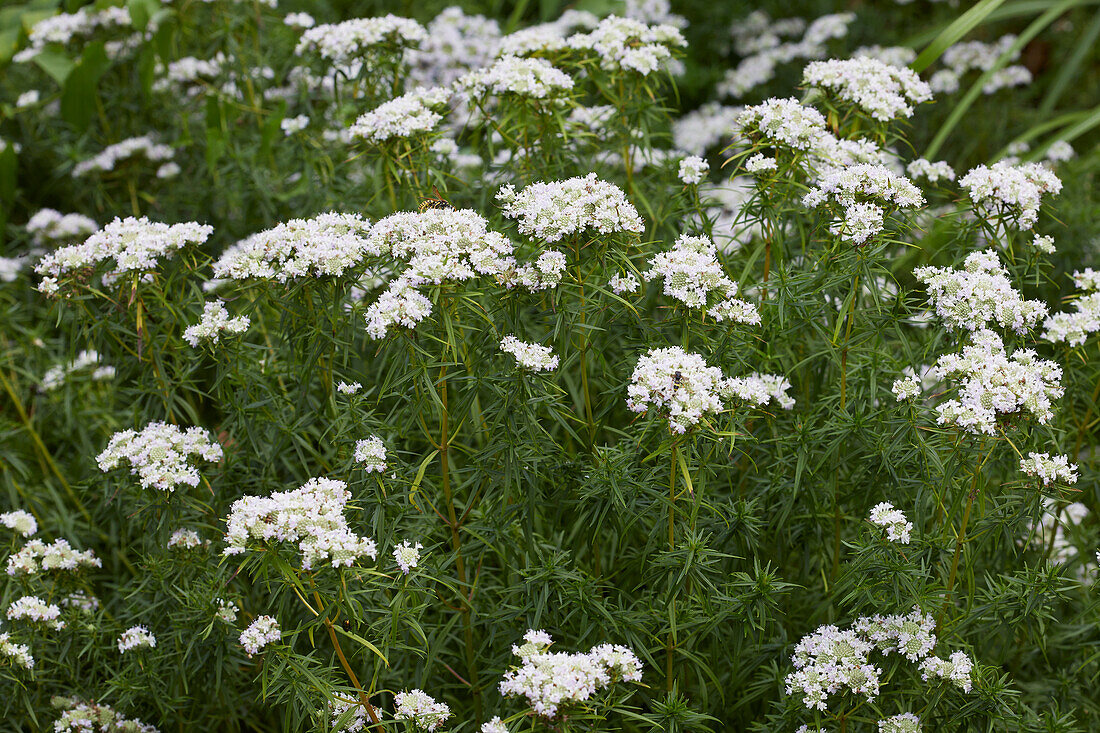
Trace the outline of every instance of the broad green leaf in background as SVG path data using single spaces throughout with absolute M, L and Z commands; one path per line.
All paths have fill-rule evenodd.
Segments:
M 79 131 L 86 128 L 96 113 L 97 97 L 97 87 L 99 80 L 110 66 L 111 62 L 107 56 L 102 42 L 97 42 L 88 45 L 75 66 L 63 84 L 61 100 L 61 115 L 66 121 Z

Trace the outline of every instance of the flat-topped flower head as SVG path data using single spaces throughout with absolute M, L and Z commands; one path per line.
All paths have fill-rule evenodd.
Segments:
M 895 380 L 892 386 L 892 390 L 898 402 L 915 399 L 921 395 L 921 381 L 914 376 L 907 376 Z
M 396 708 L 394 716 L 396 720 L 410 722 L 418 730 L 434 731 L 441 727 L 446 720 L 452 716 L 449 706 L 436 700 L 419 689 L 414 689 L 397 693 L 395 697 Z
M 827 167 L 803 199 L 804 205 L 811 207 L 832 206 L 843 207 L 843 217 L 829 226 L 831 233 L 859 246 L 883 230 L 886 211 L 905 208 L 916 208 L 924 204 L 924 199 L 919 189 L 906 178 L 895 173 L 883 165 L 860 163 L 841 168 Z
M 1045 321 L 1042 338 L 1052 343 L 1064 342 L 1072 346 L 1080 346 L 1094 333 L 1100 331 L 1100 273 L 1089 267 L 1083 270 L 1073 272 L 1073 278 L 1076 286 L 1087 292 L 1072 301 L 1076 311 L 1055 313 Z
M 1070 464 L 1068 456 L 1062 455 L 1052 456 L 1048 453 L 1029 452 L 1027 458 L 1020 459 L 1020 470 L 1030 476 L 1038 476 L 1044 485 L 1048 485 L 1054 482 L 1060 481 L 1066 484 L 1075 484 L 1078 479 L 1078 469 L 1076 464 Z
M 525 370 L 534 371 L 551 371 L 557 368 L 559 360 L 557 356 L 553 355 L 551 348 L 532 343 L 523 342 L 510 335 L 502 339 L 500 346 L 502 352 L 512 355 L 518 365 Z
M 344 511 L 351 495 L 343 481 L 321 478 L 312 478 L 297 490 L 275 493 L 270 496 L 245 496 L 233 503 L 227 522 L 226 547 L 223 552 L 226 556 L 245 553 L 252 542 L 268 543 L 285 542 L 295 543 L 300 551 L 303 570 L 312 569 L 318 560 L 328 560 L 333 567 L 350 566 L 360 557 L 376 558 L 376 545 L 372 539 L 355 534 L 348 526 Z
M 752 141 L 774 147 L 810 152 L 818 147 L 820 138 L 828 135 L 825 117 L 814 108 L 802 105 L 794 98 L 771 98 L 758 105 L 746 107 L 737 119 L 738 133 Z
M 357 441 L 354 454 L 354 460 L 358 463 L 364 464 L 364 471 L 383 473 L 386 468 L 386 449 L 382 439 L 374 435 L 369 438 Z
M 706 309 L 708 314 L 719 321 L 731 321 L 756 325 L 760 323 L 760 317 L 755 307 L 746 301 L 737 299 L 738 287 L 726 274 L 717 256 L 717 247 L 708 237 L 680 235 L 670 251 L 658 253 L 649 262 L 650 268 L 643 276 L 650 281 L 660 279 L 663 283 L 663 293 L 691 308 Z
M 76 165 L 72 172 L 73 178 L 79 178 L 94 172 L 108 172 L 114 170 L 118 164 L 124 161 L 141 158 L 151 163 L 161 163 L 171 159 L 175 154 L 171 146 L 156 142 L 152 136 L 146 135 L 127 139 L 104 148 L 99 154 Z
M 186 528 L 181 528 L 173 531 L 169 538 L 167 545 L 169 549 L 174 549 L 185 550 L 198 548 L 204 544 L 198 533 L 194 530 Z
M 254 234 L 228 248 L 213 266 L 214 277 L 241 280 L 263 279 L 281 282 L 308 277 L 340 277 L 354 269 L 369 252 L 366 237 L 371 230 L 370 223 L 357 214 L 325 213 L 310 219 L 292 219 L 268 230 Z
M 910 613 L 905 615 L 876 615 L 857 619 L 853 626 L 855 630 L 873 643 L 884 654 L 898 653 L 912 662 L 918 662 L 930 655 L 936 644 L 935 621 L 932 615 L 923 613 L 919 607 L 914 607 Z
M 412 569 L 417 567 L 420 559 L 422 546 L 420 542 L 411 543 L 407 540 L 403 540 L 399 545 L 394 546 L 393 555 L 396 563 L 404 575 L 408 575 Z
M 803 73 L 803 83 L 826 91 L 841 100 L 854 105 L 874 119 L 884 122 L 912 116 L 914 106 L 932 99 L 932 92 L 928 85 L 912 70 L 889 65 L 879 60 L 864 56 L 846 60 L 833 59 L 824 61 L 815 61 L 806 66 Z
M 928 287 L 929 298 L 937 314 L 949 329 L 976 331 L 986 329 L 992 322 L 1023 335 L 1047 314 L 1047 306 L 1040 301 L 1024 299 L 1013 286 L 1009 274 L 993 249 L 969 254 L 961 270 L 928 266 L 914 269 L 915 278 Z
M 910 533 L 913 527 L 912 523 L 907 520 L 903 512 L 894 508 L 890 502 L 883 502 L 872 508 L 869 518 L 872 523 L 881 527 L 885 530 L 887 538 L 892 542 L 897 542 L 901 544 L 910 544 Z
M 9 632 L 0 633 L 0 663 L 5 659 L 10 660 L 10 663 L 29 670 L 34 668 L 35 662 L 28 645 L 12 642 Z
M 644 230 L 644 225 L 634 206 L 627 201 L 624 192 L 613 184 L 598 179 L 594 172 L 585 176 L 559 181 L 534 183 L 517 192 L 513 186 L 507 185 L 501 188 L 496 197 L 505 216 L 517 220 L 520 232 L 531 237 L 550 243 L 591 230 L 603 235 L 618 233 L 641 234 Z
M 412 91 L 385 102 L 375 109 L 360 116 L 349 130 L 352 137 L 362 139 L 370 143 L 378 144 L 401 138 L 411 138 L 433 132 L 443 119 L 452 93 L 450 89 L 437 87 L 431 88 L 418 87 Z
M 38 247 L 47 247 L 84 239 L 98 230 L 99 226 L 95 221 L 88 217 L 78 213 L 62 214 L 54 209 L 43 208 L 30 217 L 25 226 L 26 230 L 31 236 L 33 244 Z
M 686 185 L 697 185 L 704 180 L 709 169 L 709 163 L 704 159 L 698 156 L 689 156 L 680 161 L 678 169 L 678 178 Z
M 239 640 L 249 657 L 261 652 L 269 644 L 278 642 L 282 638 L 281 629 L 276 619 L 267 615 L 260 615 L 240 634 Z
M 1013 224 L 1022 230 L 1029 230 L 1036 223 L 1043 195 L 1057 195 L 1063 187 L 1060 179 L 1045 166 L 1035 163 L 1025 163 L 1017 165 L 1003 161 L 990 166 L 980 165 L 971 170 L 959 181 L 960 185 L 969 195 L 979 216 L 994 218 Z
M 28 512 L 21 510 L 12 511 L 0 514 L 0 524 L 14 531 L 24 537 L 29 537 L 37 532 L 38 525 L 33 515 Z
M 969 692 L 972 688 L 972 678 L 973 662 L 969 656 L 963 652 L 957 651 L 952 653 L 948 659 L 931 656 L 925 659 L 920 666 L 922 678 L 926 681 L 936 677 L 952 682 L 964 692 Z
M 75 698 L 66 698 L 57 697 L 50 699 L 53 706 L 65 708 L 58 720 L 54 722 L 52 730 L 56 733 L 159 733 L 158 729 L 139 720 L 126 718 L 107 705 L 100 703 L 88 703 Z
M 96 457 L 100 469 L 105 472 L 117 467 L 123 461 L 130 463 L 132 475 L 138 476 L 142 487 L 171 492 L 181 485 L 197 486 L 200 480 L 199 471 L 188 461 L 200 459 L 213 462 L 220 461 L 224 453 L 221 446 L 204 428 L 192 427 L 184 431 L 176 426 L 161 422 L 152 422 L 140 431 L 127 430 L 113 434 L 107 448 Z
M 500 685 L 500 692 L 506 696 L 523 696 L 536 714 L 545 718 L 556 718 L 573 706 L 584 702 L 597 693 L 619 682 L 641 682 L 642 665 L 633 651 L 624 646 L 605 644 L 594 647 L 586 653 L 549 652 L 552 638 L 543 631 L 528 631 L 523 646 L 513 646 L 513 653 L 521 659 L 520 666 L 506 673 Z
M 245 332 L 250 324 L 250 319 L 246 316 L 239 316 L 231 318 L 223 302 L 215 299 L 204 304 L 204 310 L 200 321 L 184 330 L 183 337 L 192 347 L 197 347 L 201 341 L 208 341 L 215 345 L 219 342 L 223 334 L 239 334 Z
M 852 630 L 841 630 L 832 625 L 826 625 L 802 638 L 795 648 L 792 658 L 795 670 L 784 678 L 787 694 L 799 694 L 806 708 L 826 710 L 828 696 L 843 691 L 865 696 L 869 701 L 878 695 L 882 671 L 870 662 L 869 655 L 875 646 Z
M 562 96 L 574 88 L 574 79 L 544 59 L 504 56 L 487 67 L 470 72 L 459 80 L 458 87 L 474 98 L 479 98 L 487 95 L 499 97 L 509 96 L 544 99 Z
M 314 55 L 334 64 L 345 64 L 372 52 L 393 52 L 399 55 L 402 48 L 415 47 L 427 38 L 427 30 L 413 19 L 388 14 L 380 17 L 357 18 L 339 23 L 318 25 L 308 29 L 303 33 L 295 49 L 295 55 Z
M 145 217 L 137 218 L 129 217 L 125 219 L 116 218 L 81 244 L 61 247 L 45 255 L 35 267 L 35 272 L 44 277 L 38 289 L 48 294 L 56 293 L 59 289 L 59 280 L 102 264 L 108 267 L 103 281 L 109 285 L 128 272 L 140 273 L 157 269 L 162 259 L 168 259 L 185 246 L 202 244 L 214 232 L 212 227 L 192 222 L 170 225 L 151 221 Z
M 922 733 L 922 728 L 920 720 L 917 716 L 912 713 L 904 713 L 884 719 L 878 721 L 878 729 L 879 733 Z
M 46 543 L 40 540 L 30 540 L 18 551 L 8 556 L 7 563 L 7 574 L 11 576 L 32 576 L 43 572 L 66 571 L 75 571 L 83 568 L 102 567 L 101 559 L 95 557 L 94 552 L 90 550 L 84 551 L 75 550 L 66 539 L 58 539 L 51 543 Z
M 35 596 L 24 596 L 10 603 L 6 614 L 9 621 L 21 621 L 52 630 L 62 630 L 66 624 L 60 618 L 60 608 L 55 604 L 48 603 L 44 600 Z
M 971 343 L 963 347 L 961 354 L 944 354 L 929 373 L 936 379 L 957 379 L 958 398 L 943 401 L 937 408 L 937 423 L 951 425 L 974 434 L 995 434 L 998 417 L 1028 413 L 1043 425 L 1053 417 L 1052 403 L 1064 393 L 1061 385 L 1062 369 L 1054 362 L 1040 359 L 1033 350 L 1019 349 L 1009 356 L 1001 339 L 991 331 L 979 331 L 973 335 Z
M 668 419 L 670 430 L 681 435 L 694 427 L 708 415 L 716 415 L 725 409 L 728 402 L 735 398 L 752 405 L 764 405 L 773 399 L 785 407 L 793 406 L 793 401 L 784 394 L 790 384 L 775 375 L 751 375 L 746 378 L 725 378 L 719 368 L 708 366 L 701 355 L 684 351 L 679 346 L 662 349 L 653 349 L 639 359 L 628 386 L 627 408 L 635 412 L 643 413 L 652 408 Z
M 954 169 L 947 163 L 943 161 L 932 162 L 922 158 L 918 158 L 909 163 L 906 167 L 906 171 L 912 179 L 922 179 L 934 184 L 943 181 L 954 181 L 956 177 Z
M 137 625 L 128 629 L 121 634 L 117 641 L 118 650 L 121 655 L 131 650 L 139 648 L 156 648 L 157 642 L 155 637 L 144 625 Z
M 612 15 L 600 21 L 598 26 L 589 33 L 577 33 L 567 39 L 568 46 L 573 49 L 592 52 L 597 57 L 602 68 L 609 71 L 630 72 L 644 76 L 669 68 L 674 49 L 685 47 L 687 43 L 679 28 L 669 24 L 649 25 L 637 20 Z

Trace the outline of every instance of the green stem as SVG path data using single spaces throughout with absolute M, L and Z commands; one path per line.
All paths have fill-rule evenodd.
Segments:
M 578 329 L 580 341 L 580 362 L 581 380 L 584 405 L 584 418 L 586 422 L 588 442 L 587 448 L 590 453 L 594 447 L 596 430 L 593 411 L 587 365 L 588 339 L 588 331 L 586 327 L 586 299 L 584 285 L 583 271 L 581 261 L 581 243 L 579 237 L 574 240 L 574 248 L 576 260 L 576 276 L 579 288 L 579 312 L 578 321 L 581 327 Z
M 953 558 L 945 593 L 943 612 L 945 616 L 950 605 L 951 596 L 956 580 L 958 567 L 965 538 L 966 532 L 974 501 L 978 492 L 977 486 L 982 467 L 988 458 L 988 453 L 985 459 L 979 461 L 975 468 L 967 496 L 967 500 L 962 519 L 960 530 L 957 536 Z
M 670 553 L 675 549 L 675 518 L 676 478 L 679 449 L 679 441 L 674 440 L 671 446 L 669 488 L 668 526 L 668 543 Z M 671 692 L 673 688 L 673 658 L 675 643 L 674 634 L 670 629 L 666 644 L 666 691 Z M 673 574 L 670 570 L 670 618 L 675 612 L 675 599 L 673 585 L 674 579 Z

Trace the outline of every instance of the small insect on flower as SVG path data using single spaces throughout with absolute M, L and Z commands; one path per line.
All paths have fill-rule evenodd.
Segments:
M 444 198 L 437 189 L 433 188 L 436 197 L 426 198 L 421 201 L 418 207 L 418 212 L 422 213 L 428 210 L 437 209 L 441 209 L 452 210 L 456 208 Z

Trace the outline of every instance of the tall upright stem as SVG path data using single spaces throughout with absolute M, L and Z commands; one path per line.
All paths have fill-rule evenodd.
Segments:
M 453 549 L 456 557 L 455 561 L 457 578 L 460 588 L 467 588 L 468 580 L 459 529 L 459 521 L 454 503 L 450 477 L 449 456 L 449 418 L 447 366 L 441 367 L 439 390 L 441 409 L 439 451 L 441 466 L 441 482 L 447 507 L 449 525 Z M 474 700 L 476 718 L 479 723 L 482 716 L 481 694 L 478 679 L 478 668 L 475 654 L 470 604 L 472 591 L 465 591 L 466 597 L 460 605 L 463 623 L 466 663 Z
M 580 301 L 578 321 L 581 327 L 579 331 L 580 343 L 580 360 L 581 380 L 584 405 L 584 414 L 587 430 L 588 443 L 587 447 L 590 452 L 594 447 L 596 431 L 593 412 L 587 365 L 588 337 L 588 331 L 586 327 L 586 301 L 581 254 L 582 245 L 579 236 L 574 241 L 576 276 L 579 289 L 579 297 Z
M 857 271 L 854 281 L 852 297 L 847 317 L 844 340 L 841 359 L 841 384 L 840 405 L 842 410 L 846 409 L 846 370 L 849 347 L 849 342 L 855 316 L 856 303 L 859 297 L 860 275 Z
M 974 500 L 978 492 L 977 485 L 985 459 L 981 459 L 975 467 L 967 498 L 961 525 L 956 541 L 955 548 L 944 599 L 943 614 L 946 615 L 951 600 L 951 596 L 956 580 L 961 553 Z
M 668 528 L 668 543 L 670 553 L 675 547 L 675 511 L 676 489 L 676 476 L 678 460 L 679 440 L 673 440 L 671 450 L 669 487 Z M 675 642 L 673 633 L 670 629 L 666 644 L 666 691 L 671 692 L 673 688 L 673 657 Z M 675 613 L 675 597 L 671 582 L 674 574 L 670 570 L 670 616 Z
M 342 648 L 334 628 L 332 619 L 326 615 L 324 622 L 328 635 L 341 664 L 357 692 L 361 704 L 375 725 L 380 722 L 374 709 L 356 674 L 351 667 Z M 317 613 L 323 612 L 323 605 L 319 593 L 314 591 L 314 599 L 317 605 Z

